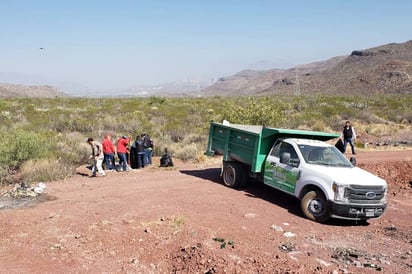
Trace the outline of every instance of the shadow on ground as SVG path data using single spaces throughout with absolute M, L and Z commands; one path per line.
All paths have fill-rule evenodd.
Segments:
M 218 168 L 207 168 L 209 169 L 195 170 L 180 170 L 181 173 L 199 178 L 203 179 L 208 180 L 215 183 L 221 184 L 220 171 L 222 169 Z
M 249 179 L 248 185 L 244 188 L 240 189 L 233 189 L 233 191 L 241 191 L 245 192 L 245 195 L 251 198 L 255 198 L 262 199 L 273 204 L 288 210 L 289 213 L 293 214 L 302 218 L 305 218 L 302 213 L 300 207 L 300 200 L 293 196 L 264 184 L 255 180 Z M 180 170 L 181 173 L 203 179 L 218 184 L 222 184 L 222 180 L 220 176 L 221 168 L 207 168 L 209 169 L 195 170 Z M 339 226 L 348 226 L 369 225 L 368 221 L 357 221 L 337 219 L 330 219 L 324 225 Z

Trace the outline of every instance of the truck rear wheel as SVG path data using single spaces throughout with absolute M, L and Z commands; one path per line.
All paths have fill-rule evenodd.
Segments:
M 313 190 L 306 193 L 301 201 L 301 209 L 304 215 L 309 219 L 322 223 L 329 219 L 330 214 L 327 208 L 326 200 L 324 195 L 321 191 L 317 190 Z
M 245 173 L 241 165 L 235 162 L 224 162 L 223 165 L 223 171 L 222 175 L 224 184 L 229 187 L 234 188 L 238 188 L 244 185 L 245 185 Z

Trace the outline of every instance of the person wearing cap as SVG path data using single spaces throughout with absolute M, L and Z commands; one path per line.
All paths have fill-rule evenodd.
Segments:
M 122 136 L 122 137 L 118 139 L 117 146 L 117 153 L 119 160 L 119 165 L 120 167 L 123 171 L 127 171 L 127 158 L 126 156 L 128 152 L 128 148 L 130 140 L 130 138 L 125 135 Z
M 104 157 L 103 151 L 102 144 L 94 140 L 93 138 L 89 137 L 87 141 L 91 147 L 92 153 L 89 159 L 93 159 L 92 173 L 92 177 L 96 177 L 96 169 L 98 172 L 101 176 L 105 176 L 106 175 L 102 167 L 102 165 Z

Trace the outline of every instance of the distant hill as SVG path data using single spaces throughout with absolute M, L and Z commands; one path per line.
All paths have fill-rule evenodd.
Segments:
M 32 85 L 28 86 L 19 84 L 0 83 L 0 98 L 30 97 L 50 98 L 59 97 L 69 97 L 68 95 L 62 92 L 58 89 L 54 87 L 47 85 Z
M 260 94 L 264 95 L 277 94 L 312 94 L 316 93 L 329 94 L 377 94 L 384 93 L 412 94 L 412 40 L 404 43 L 393 43 L 365 50 L 354 50 L 350 55 L 335 57 L 325 61 L 302 65 L 289 69 L 275 69 L 260 71 L 246 70 L 229 77 L 220 78 L 215 84 L 200 91 L 204 95 L 222 95 L 227 96 Z

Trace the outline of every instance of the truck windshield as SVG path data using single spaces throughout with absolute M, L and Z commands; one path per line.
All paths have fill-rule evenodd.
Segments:
M 332 166 L 351 167 L 352 165 L 348 159 L 337 149 L 334 147 L 315 146 L 307 145 L 299 145 L 299 148 L 303 156 L 306 163 L 323 165 Z

